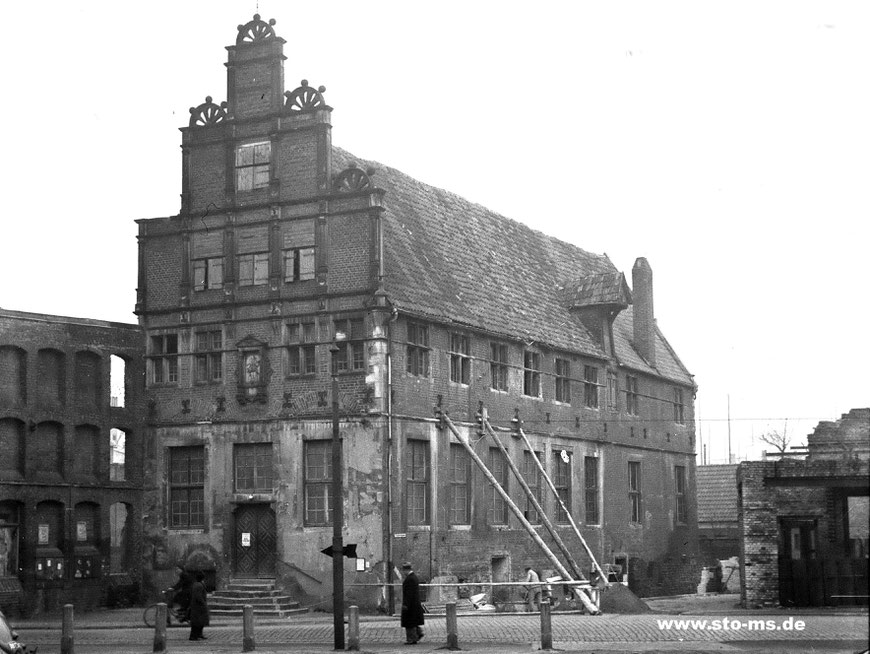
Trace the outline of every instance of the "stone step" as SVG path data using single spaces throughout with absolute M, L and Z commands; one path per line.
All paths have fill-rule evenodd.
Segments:
M 226 588 L 214 592 L 213 595 L 217 596 L 237 598 L 263 598 L 283 596 L 282 591 L 275 589 L 262 589 L 254 590 L 248 589 L 244 590 L 236 588 Z
M 276 617 L 281 618 L 299 614 L 308 613 L 310 609 L 304 608 L 276 609 L 265 609 L 254 608 L 254 613 L 256 616 L 269 617 Z M 235 617 L 241 618 L 244 612 L 242 607 L 235 609 L 228 609 L 220 608 L 212 609 L 210 606 L 209 611 L 210 615 L 216 616 Z

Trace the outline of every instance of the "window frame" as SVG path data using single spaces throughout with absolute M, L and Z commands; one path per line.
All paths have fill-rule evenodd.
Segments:
M 169 447 L 169 480 L 168 525 L 170 529 L 203 529 L 206 524 L 205 497 L 205 449 L 203 445 Z M 187 479 L 177 481 L 176 476 L 183 462 Z M 177 510 L 182 504 L 186 507 L 183 511 Z M 179 516 L 185 516 L 185 520 L 179 520 Z M 193 507 L 199 507 L 198 511 Z
M 233 443 L 233 487 L 235 493 L 271 493 L 273 489 L 274 479 L 273 459 L 274 449 L 272 441 L 267 442 L 247 443 Z M 240 481 L 250 479 L 252 480 L 252 485 L 248 486 L 241 485 Z M 240 476 L 240 471 L 250 470 L 252 474 Z M 251 464 L 247 466 L 247 461 L 253 459 Z
M 295 283 L 306 281 L 314 280 L 316 276 L 316 268 L 315 245 L 303 246 L 282 249 L 282 255 L 283 275 L 285 283 Z
M 151 334 L 148 341 L 149 351 L 148 359 L 149 363 L 149 376 L 150 384 L 156 386 L 170 386 L 179 384 L 179 333 L 171 333 Z M 171 341 L 174 341 L 174 350 L 168 350 L 167 348 Z
M 449 468 L 448 497 L 447 513 L 448 523 L 451 527 L 460 526 L 467 526 L 471 524 L 472 489 L 472 480 L 471 459 L 463 445 L 459 443 L 450 443 L 449 452 L 450 463 Z
M 234 154 L 234 175 L 236 192 L 250 192 L 269 187 L 271 179 L 272 145 L 271 141 L 258 141 L 256 142 L 240 144 L 235 147 Z M 263 160 L 261 151 L 258 158 L 258 153 L 257 149 L 267 145 L 265 159 Z M 239 161 L 244 158 L 243 153 L 251 152 L 250 162 Z M 245 175 L 250 172 L 249 181 L 243 181 Z M 265 179 L 262 177 L 265 172 Z
M 317 361 L 316 356 L 316 324 L 314 320 L 304 321 L 287 324 L 287 364 L 286 377 L 300 377 L 316 374 Z
M 487 514 L 488 524 L 496 526 L 507 526 L 509 522 L 509 506 L 502 495 L 496 491 L 492 484 L 487 484 Z M 489 447 L 489 468 L 496 480 L 509 495 L 510 471 L 505 454 L 497 447 Z
M 570 360 L 559 357 L 555 357 L 554 362 L 555 388 L 555 400 L 562 403 L 571 404 L 571 379 Z
M 531 350 L 524 350 L 523 357 L 523 395 L 535 398 L 541 398 L 541 353 Z
M 335 372 L 340 373 L 352 373 L 366 371 L 365 344 L 365 320 L 361 317 L 339 318 L 333 321 L 334 334 L 341 332 L 347 336 L 344 340 L 335 342 L 339 349 L 335 354 Z
M 451 382 L 467 386 L 470 382 L 471 357 L 470 356 L 470 340 L 467 335 L 456 332 L 450 332 L 449 337 L 449 378 Z
M 429 526 L 431 521 L 430 497 L 430 452 L 429 441 L 417 439 L 408 439 L 404 470 L 405 480 L 406 520 L 407 526 Z M 422 499 L 422 507 L 414 506 L 413 500 Z
M 586 408 L 599 409 L 599 398 L 598 367 L 586 364 L 584 367 L 584 404 Z
M 270 257 L 269 252 L 262 252 L 241 253 L 237 255 L 239 271 L 238 278 L 238 286 L 241 287 L 268 285 L 269 279 Z M 250 275 L 248 275 L 248 265 L 250 265 Z
M 626 374 L 626 413 L 630 415 L 639 415 L 639 401 L 640 397 L 639 392 L 639 381 L 637 375 Z
M 332 440 L 310 440 L 303 443 L 303 524 L 307 527 L 324 527 L 333 525 L 332 493 L 333 477 L 334 473 L 332 463 Z M 312 457 L 318 458 L 319 466 L 312 466 Z M 315 470 L 323 470 L 317 477 L 313 474 Z M 319 504 L 316 508 L 312 506 L 315 501 Z
M 531 456 L 536 457 L 540 462 L 544 452 L 528 450 L 523 450 L 523 476 L 532 493 L 539 505 L 543 510 L 542 493 L 542 483 L 543 477 L 541 471 Z M 542 519 L 532 504 L 527 494 L 525 497 L 525 505 L 524 516 L 529 523 L 534 525 L 542 523 Z
M 675 513 L 674 517 L 676 524 L 688 524 L 688 505 L 686 489 L 686 467 L 681 465 L 674 465 L 674 472 Z
M 683 390 L 680 388 L 675 386 L 673 389 L 673 396 L 674 422 L 681 425 L 685 424 L 685 405 L 683 397 Z
M 642 473 L 640 461 L 628 461 L 628 485 L 629 489 L 630 521 L 633 524 L 642 524 L 643 513 L 642 498 Z
M 193 275 L 192 274 L 194 292 L 222 289 L 224 285 L 224 257 L 222 256 L 196 258 L 192 261 Z
M 406 365 L 406 372 L 412 376 L 421 377 L 430 377 L 430 363 L 429 326 L 423 323 L 412 321 L 408 321 L 407 326 Z
M 600 519 L 599 500 L 600 496 L 599 467 L 599 457 L 586 456 L 584 459 L 584 481 L 585 519 L 586 525 L 600 525 Z
M 555 502 L 555 522 L 558 524 L 570 524 L 569 514 L 573 513 L 571 500 L 572 492 L 572 471 L 573 453 L 565 448 L 562 447 L 558 448 L 553 448 L 551 453 L 553 457 L 554 464 L 553 469 L 553 484 L 556 489 L 557 496 L 561 499 L 567 510 L 563 510 L 560 502 Z M 562 450 L 566 452 L 569 458 L 567 463 L 562 459 L 561 454 Z
M 492 390 L 503 392 L 509 391 L 509 359 L 508 346 L 502 343 L 490 342 L 490 365 L 491 381 L 490 386 Z
M 194 383 L 198 385 L 223 383 L 223 335 L 221 329 L 194 331 Z

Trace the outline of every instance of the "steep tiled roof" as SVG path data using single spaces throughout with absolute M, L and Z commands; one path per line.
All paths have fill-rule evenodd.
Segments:
M 449 192 L 427 185 L 394 169 L 372 162 L 365 162 L 338 148 L 333 148 L 333 170 L 340 171 L 352 163 L 377 169 L 371 180 L 374 186 L 384 190 L 384 248 L 385 289 L 397 309 L 438 321 L 458 323 L 527 342 L 536 342 L 557 349 L 601 357 L 605 354 L 581 322 L 569 309 L 573 295 L 583 279 L 598 279 L 601 295 L 610 298 L 623 293 L 619 280 L 625 280 L 606 255 L 593 254 L 496 213 Z M 658 374 L 644 363 L 630 343 L 631 328 L 630 311 L 620 314 L 613 333 L 618 356 L 623 364 L 689 384 L 694 382 L 660 334 L 657 343 Z
M 697 487 L 698 519 L 699 525 L 706 523 L 737 523 L 738 517 L 738 501 L 736 472 L 738 465 L 703 465 L 697 467 Z
M 631 304 L 631 295 L 623 274 L 619 272 L 611 272 L 588 275 L 580 280 L 573 289 L 569 287 L 572 292 L 571 306 L 576 308 L 600 305 L 617 305 L 626 306 Z

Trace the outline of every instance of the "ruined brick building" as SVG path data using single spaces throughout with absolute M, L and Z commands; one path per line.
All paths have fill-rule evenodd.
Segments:
M 141 570 L 138 542 L 141 535 L 143 417 L 144 413 L 143 350 L 140 326 L 12 311 L 0 309 L 0 606 L 6 612 L 51 610 L 75 599 L 76 606 L 84 609 L 122 600 L 133 601 Z
M 870 519 L 870 408 L 853 409 L 836 421 L 822 421 L 808 437 L 805 458 L 743 462 L 737 468 L 742 601 L 748 607 L 769 605 L 796 606 L 849 605 L 868 603 L 868 568 Z
M 543 557 L 447 429 L 440 429 L 432 410 L 438 404 L 475 443 L 475 450 L 523 507 L 527 504 L 494 445 L 476 434 L 475 414 L 482 403 L 494 425 L 506 427 L 518 416 L 599 562 L 617 566 L 639 594 L 691 592 L 697 583 L 693 379 L 654 323 L 652 268 L 640 257 L 632 270 L 632 288 L 605 255 L 591 254 L 391 169 L 361 162 L 331 144 L 331 113 L 322 88 L 303 82 L 285 93 L 283 44 L 272 25 L 254 16 L 227 51 L 227 102 L 206 101 L 191 110 L 189 125 L 182 129 L 183 176 L 180 214 L 139 221 L 139 279 L 136 309 L 146 336 L 150 437 L 146 445 L 144 539 L 160 557 L 152 576 L 155 587 L 170 579 L 174 562 L 211 571 L 218 586 L 233 578 L 269 578 L 302 597 L 326 599 L 331 593 L 331 560 L 320 552 L 331 543 L 330 482 L 341 473 L 346 493 L 344 541 L 356 544 L 360 562 L 346 561 L 347 595 L 364 607 L 387 602 L 377 584 L 391 580 L 395 563 L 410 559 L 425 580 L 449 574 L 469 580 L 514 580 L 526 564 L 546 567 Z M 505 430 L 502 440 L 557 524 L 566 522 L 535 471 L 530 452 Z M 331 381 L 338 376 L 344 469 L 331 469 Z M 582 547 L 567 525 L 563 537 L 582 559 Z

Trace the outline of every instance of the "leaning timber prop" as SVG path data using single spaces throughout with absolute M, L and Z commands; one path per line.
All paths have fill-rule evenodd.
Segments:
M 580 567 L 574 559 L 563 540 L 537 499 L 522 474 L 493 429 L 487 418 L 486 409 L 481 407 L 480 412 L 482 424 L 503 455 L 510 469 L 516 477 L 542 522 L 562 553 L 574 573 L 573 577 L 587 583 Z M 540 466 L 534 451 L 530 449 L 532 455 Z
M 533 457 L 543 477 L 546 481 L 556 499 L 559 503 L 563 511 L 567 516 L 574 531 L 587 553 L 594 567 L 603 583 L 607 584 L 607 576 L 600 567 L 591 550 L 582 535 L 575 521 L 562 500 L 554 484 L 541 463 L 535 455 Z M 516 428 L 523 440 L 527 448 L 534 453 L 534 449 L 529 439 L 521 427 L 518 424 Z
M 525 529 L 551 562 L 556 570 L 566 581 L 572 581 L 571 575 L 526 519 L 522 512 L 495 478 L 474 450 L 468 440 L 467 435 L 461 433 L 455 426 L 445 412 L 440 412 L 440 417 L 457 439 L 465 448 L 469 455 L 493 487 L 501 496 L 513 512 Z M 584 592 L 579 592 L 577 595 L 588 612 L 593 615 L 601 612 Z

